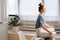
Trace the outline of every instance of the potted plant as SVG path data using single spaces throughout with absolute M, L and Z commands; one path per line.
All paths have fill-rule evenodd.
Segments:
M 16 15 L 12 18 L 11 18 L 8 25 L 11 27 L 14 32 L 18 32 L 19 30 L 19 26 L 20 28 L 21 23 L 18 23 L 20 19 L 18 15 Z

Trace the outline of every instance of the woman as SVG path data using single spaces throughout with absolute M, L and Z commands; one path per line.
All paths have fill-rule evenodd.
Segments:
M 46 23 L 45 22 L 42 15 L 44 14 L 46 10 L 44 5 L 41 3 L 39 5 L 39 11 L 40 13 L 37 19 L 36 23 L 36 27 L 37 35 L 40 36 L 39 33 L 40 35 L 40 31 L 39 30 L 41 27 L 51 35 L 53 35 L 51 34 L 53 33 L 46 28 L 51 28 L 55 26 L 51 26 Z M 41 31 L 42 31 L 42 30 L 41 29 Z

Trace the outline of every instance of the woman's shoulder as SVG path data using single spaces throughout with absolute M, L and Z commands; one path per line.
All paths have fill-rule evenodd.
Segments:
M 42 18 L 42 16 L 43 15 L 39 14 L 39 18 Z

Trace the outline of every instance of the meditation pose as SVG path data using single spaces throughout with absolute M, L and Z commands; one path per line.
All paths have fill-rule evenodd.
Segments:
M 45 14 L 46 10 L 45 6 L 41 3 L 39 5 L 39 14 L 36 21 L 36 28 L 37 36 L 42 37 L 40 35 L 40 31 L 44 31 L 39 29 L 42 28 L 46 31 L 48 32 L 51 37 L 52 38 L 52 31 L 48 30 L 48 28 L 52 28 L 55 27 L 48 24 L 44 21 L 43 14 Z M 52 40 L 52 39 L 51 39 L 51 40 Z

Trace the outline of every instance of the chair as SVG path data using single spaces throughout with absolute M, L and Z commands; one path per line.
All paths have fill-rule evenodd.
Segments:
M 19 38 L 19 40 L 27 40 L 22 31 L 20 31 L 18 32 Z

